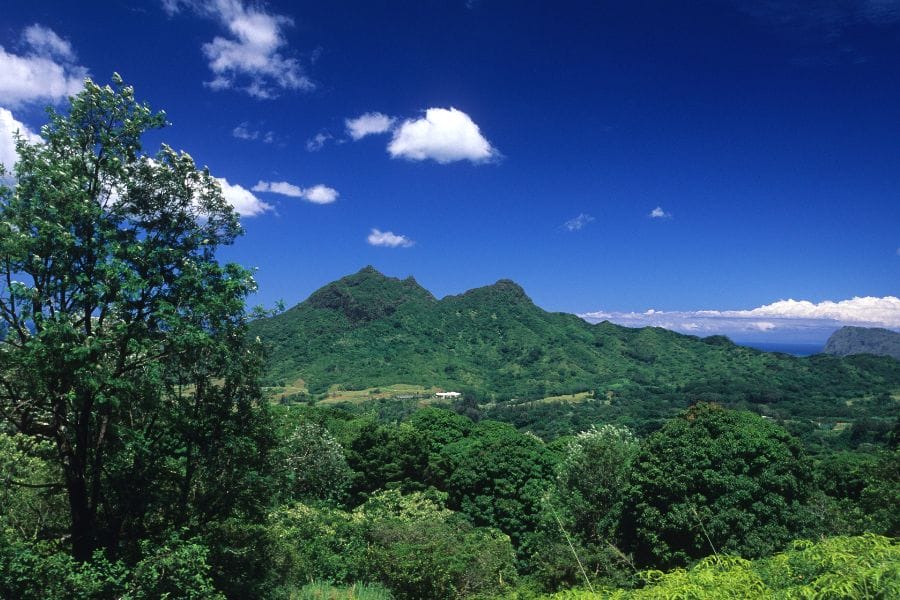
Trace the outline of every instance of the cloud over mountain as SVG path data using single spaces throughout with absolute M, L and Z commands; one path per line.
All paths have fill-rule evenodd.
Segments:
M 789 334 L 798 339 L 804 337 L 818 339 L 843 325 L 851 325 L 900 329 L 900 298 L 892 296 L 879 297 L 857 297 L 836 302 L 827 300 L 818 303 L 788 299 L 746 310 L 659 311 L 651 309 L 641 313 L 635 312 L 595 311 L 578 315 L 591 322 L 607 321 L 632 327 L 655 326 L 698 335 L 719 334 L 752 336 L 765 332 L 769 334 Z
M 403 235 L 395 234 L 390 231 L 382 231 L 374 227 L 367 237 L 367 242 L 373 246 L 389 247 L 393 248 L 398 247 L 409 247 L 416 243 Z

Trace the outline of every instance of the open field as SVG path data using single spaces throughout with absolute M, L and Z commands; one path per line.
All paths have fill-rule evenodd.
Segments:
M 374 387 L 358 390 L 341 390 L 338 385 L 330 388 L 325 398 L 319 401 L 320 404 L 333 404 L 349 402 L 356 404 L 371 400 L 377 400 L 394 398 L 403 399 L 420 398 L 424 400 L 432 400 L 435 393 L 443 390 L 437 387 L 427 387 L 416 385 L 399 383 L 391 385 Z

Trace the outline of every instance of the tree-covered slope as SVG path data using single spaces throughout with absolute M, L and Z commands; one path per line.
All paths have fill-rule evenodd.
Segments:
M 890 356 L 900 361 L 900 333 L 882 328 L 869 328 L 846 326 L 833 333 L 826 342 L 823 352 L 839 356 L 844 356 L 860 354 L 869 354 L 881 356 Z
M 279 315 L 254 322 L 251 331 L 269 345 L 269 383 L 290 382 L 302 377 L 311 393 L 321 393 L 334 384 L 353 390 L 399 382 L 473 391 L 496 400 L 528 399 L 592 389 L 598 399 L 656 396 L 770 403 L 791 400 L 810 402 L 857 398 L 900 390 L 900 366 L 893 360 L 864 356 L 843 359 L 821 355 L 805 358 L 762 352 L 735 345 L 722 336 L 702 339 L 657 328 L 630 329 L 609 323 L 590 324 L 573 315 L 547 312 L 536 306 L 516 283 L 507 280 L 437 300 L 412 279 L 388 278 L 369 266 L 357 273 L 322 287 L 305 301 Z

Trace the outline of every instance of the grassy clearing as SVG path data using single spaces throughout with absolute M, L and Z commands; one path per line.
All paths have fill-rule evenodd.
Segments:
M 321 582 L 314 582 L 304 586 L 290 594 L 291 600 L 393 600 L 391 593 L 385 588 L 377 585 L 357 584 L 341 587 L 337 587 Z
M 557 395 L 545 397 L 540 399 L 527 401 L 517 401 L 515 400 L 509 401 L 514 403 L 518 406 L 532 406 L 542 404 L 560 403 L 577 404 L 589 401 L 594 400 L 595 396 L 593 391 L 584 391 L 571 394 Z M 479 405 L 483 409 L 489 409 L 503 403 L 491 402 Z M 608 399 L 603 401 L 608 404 Z
M 332 386 L 327 393 L 327 397 L 319 401 L 323 404 L 335 404 L 348 402 L 358 404 L 371 400 L 388 399 L 406 396 L 417 397 L 427 400 L 432 398 L 436 392 L 441 391 L 441 388 L 433 387 L 425 387 L 420 385 L 406 384 L 401 384 L 373 387 L 360 390 L 343 390 L 338 386 Z
M 594 398 L 594 394 L 593 391 L 585 391 L 571 394 L 553 396 L 549 396 L 536 401 L 534 403 L 579 403 Z
M 301 378 L 299 378 L 294 381 L 284 386 L 263 388 L 263 392 L 265 396 L 273 400 L 278 401 L 288 396 L 299 394 L 308 394 L 308 388 L 305 381 Z

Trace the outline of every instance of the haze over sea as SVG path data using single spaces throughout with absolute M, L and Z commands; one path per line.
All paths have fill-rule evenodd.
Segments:
M 823 344 L 804 344 L 776 342 L 742 341 L 735 341 L 736 344 L 767 352 L 776 352 L 798 356 L 808 356 L 822 352 Z

